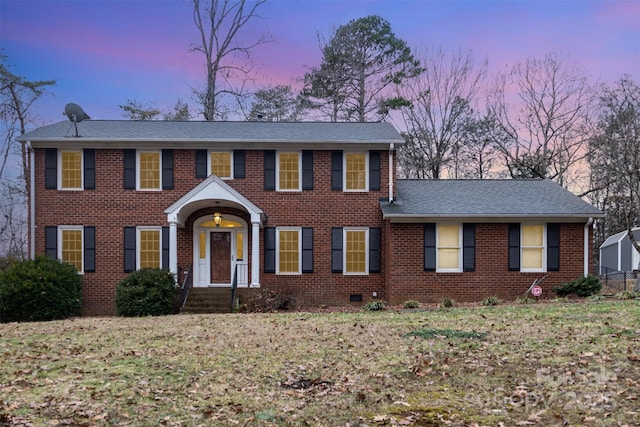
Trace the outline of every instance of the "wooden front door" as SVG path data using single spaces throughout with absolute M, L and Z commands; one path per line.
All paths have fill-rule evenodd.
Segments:
M 231 282 L 231 233 L 227 232 L 210 232 L 210 247 L 211 283 L 219 284 L 223 283 L 227 284 Z

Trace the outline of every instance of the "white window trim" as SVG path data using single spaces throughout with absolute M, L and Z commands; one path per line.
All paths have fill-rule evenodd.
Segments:
M 360 151 L 356 151 L 352 152 L 344 152 L 343 155 L 343 175 L 342 173 L 343 192 L 357 193 L 369 192 L 370 169 L 369 162 L 369 152 L 367 151 L 364 152 Z M 347 189 L 347 154 L 365 154 L 365 189 L 360 189 L 353 190 L 351 189 Z
M 140 237 L 141 235 L 141 231 L 158 231 L 159 235 L 159 260 L 160 262 L 158 268 L 162 268 L 162 250 L 163 246 L 162 237 L 162 227 L 154 226 L 141 226 L 136 228 L 136 270 L 140 270 L 141 256 L 141 241 Z
M 281 192 L 302 192 L 302 156 L 301 151 L 278 151 L 276 154 L 276 191 Z M 298 157 L 298 184 L 297 188 L 293 189 L 280 189 L 280 154 L 296 154 Z
M 212 175 L 211 154 L 214 153 L 230 153 L 230 176 L 221 176 L 215 175 L 224 180 L 229 180 L 233 179 L 234 175 L 234 154 L 233 150 L 208 150 L 207 155 L 207 175 Z
M 136 191 L 162 191 L 162 171 L 163 167 L 162 162 L 162 150 L 136 150 Z M 141 153 L 157 153 L 159 156 L 159 179 L 158 188 L 140 188 L 140 175 L 141 173 L 140 156 Z
M 302 227 L 276 227 L 276 274 L 283 275 L 302 275 Z M 297 272 L 280 272 L 280 231 L 297 231 L 298 235 L 298 267 Z
M 370 250 L 369 243 L 369 227 L 343 227 L 343 275 L 362 276 L 369 275 L 369 254 Z M 347 272 L 347 231 L 365 231 L 365 272 Z
M 521 223 L 520 230 L 520 271 L 523 272 L 547 272 L 547 227 L 546 223 Z M 523 261 L 523 250 L 525 247 L 523 244 L 523 230 L 525 226 L 542 226 L 542 268 L 528 268 L 522 267 Z
M 58 185 L 58 189 L 62 191 L 76 191 L 84 189 L 84 150 L 58 150 L 57 154 L 58 158 L 57 159 L 59 167 L 57 172 Z M 81 182 L 81 186 L 77 188 L 64 188 L 62 180 L 62 172 L 63 168 L 62 155 L 65 152 L 71 152 L 75 153 L 80 152 L 80 162 Z
M 77 272 L 80 274 L 84 274 L 84 227 L 82 226 L 63 225 L 59 225 L 57 235 L 57 256 L 60 261 L 64 260 L 63 259 L 63 240 L 62 235 L 64 230 L 81 231 L 82 250 L 81 251 L 81 270 Z
M 436 226 L 436 272 L 441 272 L 445 273 L 450 272 L 458 273 L 463 271 L 462 265 L 463 261 L 463 245 L 462 236 L 463 228 L 462 224 L 458 223 L 438 223 Z M 458 228 L 458 268 L 439 268 L 439 260 L 440 238 L 440 230 L 439 232 L 441 226 L 457 226 Z

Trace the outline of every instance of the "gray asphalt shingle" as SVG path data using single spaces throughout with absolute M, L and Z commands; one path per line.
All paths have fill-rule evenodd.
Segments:
M 540 217 L 548 216 L 565 217 L 578 217 L 601 216 L 602 212 L 551 180 L 533 179 L 523 179 L 521 180 L 398 180 L 396 184 L 397 195 L 394 203 L 382 202 L 381 207 L 385 218 L 416 217 L 440 217 L 444 216 L 457 217 Z

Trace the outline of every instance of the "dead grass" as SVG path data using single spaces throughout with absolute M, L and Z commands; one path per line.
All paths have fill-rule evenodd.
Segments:
M 186 315 L 136 319 L 114 318 L 83 318 L 57 322 L 0 324 L 0 426 L 103 425 L 146 426 L 276 425 L 286 426 L 409 425 L 419 426 L 608 425 L 640 425 L 640 301 L 607 301 L 572 304 L 542 304 L 426 310 L 342 313 L 291 313 L 216 315 Z

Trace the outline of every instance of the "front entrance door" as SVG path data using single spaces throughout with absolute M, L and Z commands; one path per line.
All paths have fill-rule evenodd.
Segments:
M 211 269 L 210 273 L 211 283 L 231 283 L 231 232 L 210 232 L 210 261 Z

